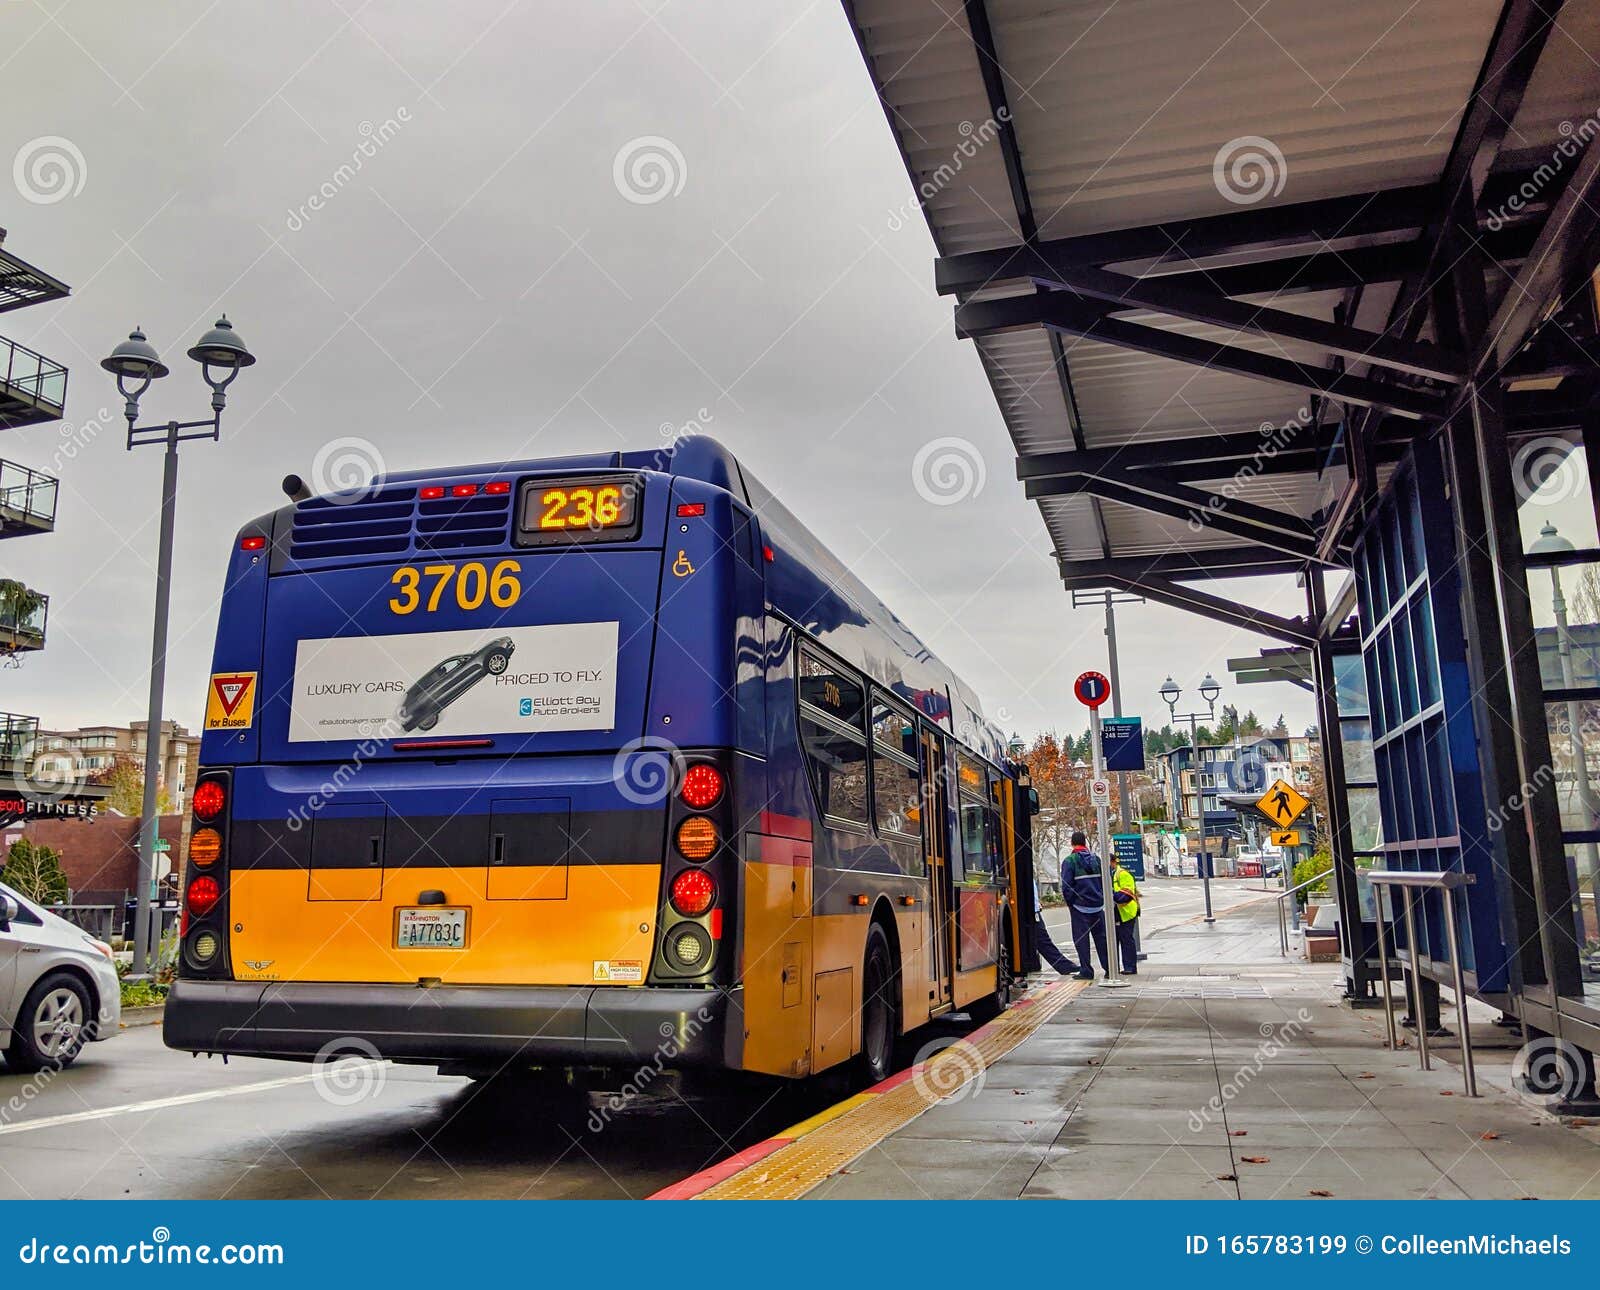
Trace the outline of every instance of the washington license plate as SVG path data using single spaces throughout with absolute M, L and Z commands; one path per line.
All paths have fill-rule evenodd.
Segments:
M 433 948 L 456 949 L 464 948 L 468 911 L 464 908 L 436 907 L 398 908 L 396 930 L 396 948 Z

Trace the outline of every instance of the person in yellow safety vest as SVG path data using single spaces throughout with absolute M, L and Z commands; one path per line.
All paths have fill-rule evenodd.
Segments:
M 1140 910 L 1138 889 L 1134 876 L 1112 856 L 1112 887 L 1117 917 L 1117 939 L 1123 975 L 1137 975 L 1137 939 L 1135 927 Z

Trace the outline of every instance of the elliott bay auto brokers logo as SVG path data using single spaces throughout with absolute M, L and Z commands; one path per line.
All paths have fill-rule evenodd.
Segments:
M 519 700 L 518 707 L 518 715 L 525 718 L 533 716 L 533 699 L 530 697 L 523 697 Z

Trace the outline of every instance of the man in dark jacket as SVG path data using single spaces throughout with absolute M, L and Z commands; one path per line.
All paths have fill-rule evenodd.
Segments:
M 1101 861 L 1087 846 L 1086 834 L 1077 830 L 1071 837 L 1072 848 L 1062 866 L 1061 880 L 1063 896 L 1071 911 L 1071 930 L 1080 966 L 1079 979 L 1093 980 L 1093 971 L 1090 955 L 1091 939 L 1103 971 L 1110 975 L 1104 924 L 1104 898 Z

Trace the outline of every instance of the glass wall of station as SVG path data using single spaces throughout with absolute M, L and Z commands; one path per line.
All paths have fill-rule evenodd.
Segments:
M 1579 429 L 1524 437 L 1511 443 L 1512 474 L 1540 672 L 1552 763 L 1538 772 L 1552 777 L 1560 812 L 1564 847 L 1573 896 L 1571 911 L 1579 948 L 1582 995 L 1564 1003 L 1600 1013 L 1600 771 L 1600 546 L 1588 453 Z
M 1371 767 L 1360 767 L 1350 795 L 1353 851 L 1364 854 L 1365 867 L 1418 871 L 1465 870 L 1475 876 L 1471 897 L 1458 905 L 1458 937 L 1470 986 L 1479 993 L 1506 990 L 1510 965 L 1502 933 L 1500 881 L 1494 865 L 1477 751 L 1478 737 L 1463 621 L 1454 525 L 1439 444 L 1423 440 L 1400 467 L 1356 543 L 1355 564 L 1361 625 L 1361 649 L 1370 731 Z M 1420 965 L 1427 974 L 1447 980 L 1451 968 L 1440 899 L 1429 892 L 1418 929 Z

